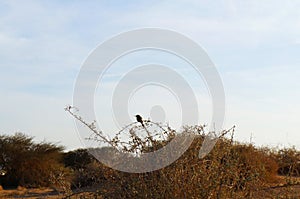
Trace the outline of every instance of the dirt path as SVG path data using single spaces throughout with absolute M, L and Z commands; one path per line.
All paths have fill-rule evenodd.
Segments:
M 49 188 L 39 188 L 31 189 L 21 188 L 17 188 L 19 189 L 0 190 L 0 198 L 2 199 L 6 198 L 8 199 L 12 198 L 37 199 L 46 198 L 55 199 L 62 198 L 62 197 L 58 192 L 53 189 Z
M 29 199 L 41 199 L 45 198 L 54 199 L 61 199 L 65 197 L 53 189 L 49 188 L 29 189 L 19 187 L 18 189 L 10 190 L 0 190 L 0 199 L 20 198 Z M 300 178 L 293 182 L 299 182 L 297 185 L 288 186 L 282 183 L 275 185 L 271 185 L 258 191 L 254 193 L 251 197 L 256 199 L 275 198 L 300 198 L 300 183 Z M 87 189 L 85 190 L 81 190 L 73 191 L 78 194 L 73 194 L 69 199 L 83 198 L 87 199 L 88 198 L 94 198 L 90 193 L 96 192 L 96 189 Z

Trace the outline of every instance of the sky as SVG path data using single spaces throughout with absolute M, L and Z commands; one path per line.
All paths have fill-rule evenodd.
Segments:
M 295 146 L 300 149 L 300 91 L 300 12 L 300 2 L 272 0 L 262 1 L 254 0 L 236 1 L 232 0 L 202 1 L 191 0 L 181 1 L 174 0 L 146 1 L 60 1 L 56 0 L 34 1 L 0 1 L 0 85 L 0 133 L 11 135 L 18 131 L 34 137 L 38 141 L 49 141 L 66 146 L 67 150 L 83 147 L 71 116 L 64 111 L 66 104 L 72 104 L 74 85 L 82 65 L 89 55 L 98 45 L 117 34 L 139 28 L 152 27 L 172 30 L 184 35 L 196 42 L 205 50 L 215 65 L 222 79 L 226 98 L 226 115 L 224 129 L 236 125 L 235 138 L 241 142 L 254 142 L 257 146 L 288 147 Z M 164 59 L 170 55 L 157 54 L 153 52 L 144 52 L 118 60 L 114 65 L 115 70 L 108 71 L 106 79 L 104 78 L 95 95 L 98 119 L 104 124 L 103 129 L 110 129 L 108 118 L 112 117 L 109 108 L 105 103 L 109 101 L 108 92 L 122 75 L 119 70 L 116 74 L 116 68 L 124 66 L 126 70 L 133 64 L 146 64 L 155 59 L 163 64 L 177 64 L 183 69 L 185 65 L 174 58 Z M 130 115 L 138 111 L 131 103 L 144 100 L 146 104 L 141 112 L 147 117 L 151 116 L 151 107 L 158 103 L 165 107 L 166 116 L 160 119 L 172 120 L 173 111 L 177 112 L 176 101 L 169 93 L 149 86 L 148 91 L 140 89 L 129 101 Z M 192 86 L 196 93 L 201 113 L 200 121 L 204 123 L 209 122 L 211 106 L 204 82 L 198 84 L 193 80 L 198 77 L 181 70 L 183 76 Z M 161 101 L 153 103 L 147 92 L 161 92 Z M 112 85 L 108 75 L 118 75 Z M 106 111 L 102 111 L 101 106 L 108 108 Z

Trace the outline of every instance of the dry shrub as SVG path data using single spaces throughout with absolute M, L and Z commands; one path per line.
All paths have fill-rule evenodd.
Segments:
M 198 159 L 198 153 L 203 141 L 204 136 L 196 129 L 203 128 L 202 126 L 197 126 L 193 127 L 186 127 L 185 132 L 198 134 L 188 150 L 176 161 L 170 165 L 160 170 L 140 174 L 128 173 L 113 170 L 103 166 L 99 166 L 100 163 L 96 163 L 78 177 L 76 183 L 81 183 L 87 185 L 97 185 L 98 193 L 105 198 L 240 198 L 248 196 L 262 186 L 264 182 L 272 180 L 270 176 L 276 175 L 277 165 L 264 151 L 257 150 L 251 145 L 234 143 L 232 139 L 220 138 L 216 145 L 209 155 L 202 159 Z M 163 143 L 169 143 L 157 141 L 158 147 Z M 88 178 L 90 183 L 85 183 Z M 98 179 L 102 179 L 100 185 Z M 231 131 L 227 133 L 233 133 L 233 129 Z M 157 147 L 151 146 L 152 149 Z
M 85 188 L 95 186 L 101 186 L 101 184 L 107 183 L 107 179 L 113 175 L 111 174 L 115 171 L 105 166 L 98 161 L 89 153 L 87 149 L 76 149 L 78 150 L 70 151 L 64 154 L 64 163 L 67 168 L 71 170 L 72 174 L 71 187 L 73 190 Z
M 276 182 L 278 168 L 277 160 L 286 156 L 277 156 L 271 150 L 264 148 L 259 149 L 250 144 L 244 144 L 233 141 L 234 128 L 222 132 L 216 144 L 213 149 L 208 155 L 201 159 L 198 157 L 200 149 L 206 135 L 205 126 L 186 126 L 181 133 L 192 134 L 196 136 L 188 150 L 177 160 L 167 167 L 155 171 L 144 173 L 126 173 L 107 168 L 103 170 L 101 175 L 106 176 L 101 186 L 97 185 L 97 192 L 94 193 L 95 196 L 100 195 L 105 198 L 246 198 L 251 198 L 270 183 Z M 174 131 L 170 127 L 160 126 L 166 134 L 164 138 L 157 139 L 156 135 L 151 137 L 150 133 L 151 121 L 144 121 L 145 128 L 137 123 L 129 124 L 126 128 L 130 134 L 129 140 L 123 146 L 119 136 L 122 130 L 111 140 L 105 137 L 104 133 L 96 129 L 94 123 L 89 124 L 73 112 L 71 106 L 65 109 L 90 129 L 94 136 L 94 141 L 101 141 L 111 145 L 111 151 L 117 149 L 129 154 L 146 153 L 159 149 L 169 143 L 174 137 Z M 139 136 L 139 131 L 144 131 L 148 134 L 145 139 Z M 125 163 L 130 165 L 132 159 L 128 158 L 130 160 Z M 176 153 L 176 147 L 173 152 Z
M 105 171 L 107 168 L 103 166 L 103 165 L 96 161 L 94 161 L 90 163 L 84 168 L 80 168 L 76 170 L 74 170 L 74 175 L 72 185 L 73 188 L 77 188 L 88 187 L 101 184 L 102 183 L 106 180 L 105 175 Z
M 64 167 L 61 161 L 63 147 L 55 145 L 51 143 L 34 143 L 33 138 L 20 133 L 15 133 L 17 134 L 11 136 L 7 135 L 0 135 L 0 167 L 6 171 L 6 175 L 1 177 L 1 182 L 2 186 L 15 187 L 19 186 L 28 187 L 32 187 L 51 186 L 51 175 L 59 170 L 64 170 Z
M 280 150 L 274 155 L 279 165 L 278 173 L 281 175 L 291 176 L 298 177 L 300 176 L 300 152 L 298 151 L 293 147 L 294 148 L 285 148 Z
M 277 168 L 276 163 L 263 152 L 256 149 L 251 145 L 247 145 L 235 143 L 227 139 L 220 139 L 211 153 L 203 159 L 199 159 L 198 155 L 203 139 L 199 134 L 193 142 L 190 148 L 176 161 L 167 167 L 159 170 L 146 173 L 137 174 L 120 172 L 112 169 L 106 168 L 98 177 L 105 176 L 105 179 L 102 184 L 96 183 L 98 187 L 98 193 L 106 198 L 241 198 L 249 196 L 263 185 L 266 181 L 270 180 L 268 176 L 275 175 Z M 94 170 L 91 174 L 97 174 Z

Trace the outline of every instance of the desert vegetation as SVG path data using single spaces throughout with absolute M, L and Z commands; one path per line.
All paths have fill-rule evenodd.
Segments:
M 90 154 L 88 149 L 79 149 L 67 152 L 63 152 L 63 147 L 50 143 L 34 143 L 31 137 L 18 133 L 12 136 L 4 135 L 0 136 L 0 163 L 1 169 L 6 171 L 5 175 L 0 177 L 0 181 L 3 188 L 21 186 L 26 188 L 47 187 L 54 188 L 58 192 L 57 198 L 299 198 L 300 182 L 300 152 L 293 148 L 277 149 L 256 147 L 250 143 L 241 143 L 234 140 L 235 127 L 222 132 L 214 148 L 208 155 L 201 159 L 198 157 L 200 148 L 207 133 L 206 126 L 183 126 L 182 133 L 195 135 L 193 142 L 186 152 L 178 159 L 168 166 L 158 170 L 144 173 L 126 173 L 109 168 L 97 160 Z M 115 138 L 102 140 L 109 145 L 98 150 L 118 150 L 128 154 L 132 158 L 141 158 L 137 153 L 147 153 L 163 147 L 173 139 L 176 133 L 169 127 L 161 125 L 165 136 L 158 136 L 149 132 L 142 137 L 140 133 L 145 128 L 138 123 L 134 123 L 126 127 L 130 137 L 125 144 L 119 139 L 120 131 Z M 94 132 L 94 138 L 101 140 L 104 134 L 96 129 L 89 122 L 84 122 L 84 124 Z M 151 121 L 145 121 L 145 127 L 150 129 Z
M 0 164 L 1 168 L 5 171 L 5 175 L 1 176 L 1 185 L 5 187 L 12 187 L 23 186 L 25 187 L 50 186 L 58 177 L 67 173 L 62 160 L 63 150 L 64 148 L 51 143 L 34 143 L 33 138 L 25 135 L 21 133 L 17 133 L 13 136 L 3 135 L 0 136 Z

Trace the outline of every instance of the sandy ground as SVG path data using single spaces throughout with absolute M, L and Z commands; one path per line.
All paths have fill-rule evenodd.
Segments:
M 66 198 L 64 195 L 50 188 L 27 189 L 25 188 L 19 187 L 16 189 L 4 190 L 0 188 L 0 199 L 20 198 L 29 199 L 41 199 L 45 198 L 54 199 L 61 199 Z M 293 181 L 299 183 L 298 185 L 289 186 L 285 186 L 284 184 L 271 185 L 266 188 L 262 190 L 257 191 L 252 197 L 256 199 L 265 198 L 300 198 L 300 183 L 300 178 L 298 178 Z M 66 197 L 69 199 L 93 198 L 90 193 L 97 190 L 90 189 L 85 191 L 81 190 L 77 190 L 78 194 L 75 194 L 70 197 Z M 281 176 L 282 180 L 284 180 Z
M 13 198 L 21 198 L 32 199 L 49 198 L 51 199 L 62 198 L 62 195 L 59 195 L 59 193 L 53 189 L 49 188 L 38 188 L 34 189 L 18 188 L 19 189 L 0 190 L 0 197 L 1 199 L 8 198 L 6 199 Z

